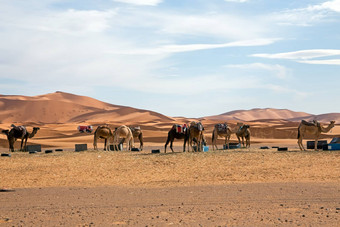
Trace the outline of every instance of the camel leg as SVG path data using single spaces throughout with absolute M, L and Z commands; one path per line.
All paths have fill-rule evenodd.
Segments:
M 139 134 L 140 148 L 141 152 L 143 149 L 143 138 L 142 134 L 143 133 Z
M 189 147 L 190 146 L 192 151 L 194 151 L 194 150 L 192 146 L 192 139 L 190 136 L 189 141 Z M 190 150 L 188 146 L 188 152 L 190 152 Z
M 229 148 L 230 136 L 229 134 L 226 138 L 225 144 L 226 143 L 228 150 Z
M 315 151 L 318 151 L 317 144 L 318 146 L 318 139 L 320 138 L 316 137 L 315 142 Z
M 238 136 L 237 135 L 238 143 L 241 145 L 240 137 Z
M 171 140 L 170 143 L 170 148 L 172 152 L 174 152 L 173 147 L 173 141 L 175 140 Z
M 14 146 L 15 140 L 16 139 L 12 138 L 8 140 L 9 142 L 9 148 L 11 152 L 14 152 Z
M 164 146 L 165 150 L 165 154 L 166 152 L 166 150 L 168 145 L 170 141 L 169 137 L 169 135 L 165 144 L 165 148 Z
M 187 139 L 185 137 L 184 139 L 183 152 L 185 152 L 186 142 L 187 144 Z
M 104 141 L 104 151 L 106 151 L 107 143 L 107 137 Z
M 21 141 L 21 146 L 20 151 L 23 151 L 24 137 Z
M 25 138 L 24 147 L 24 151 L 26 151 L 27 143 L 27 139 L 29 138 Z
M 302 136 L 299 140 L 299 145 L 301 150 L 305 151 L 307 150 L 305 149 L 303 144 L 303 140 Z M 301 149 L 301 148 L 302 148 L 303 149 Z

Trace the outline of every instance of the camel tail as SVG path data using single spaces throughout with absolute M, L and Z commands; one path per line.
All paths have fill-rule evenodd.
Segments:
M 301 135 L 300 132 L 300 128 L 299 126 L 298 131 L 297 139 L 299 139 Z

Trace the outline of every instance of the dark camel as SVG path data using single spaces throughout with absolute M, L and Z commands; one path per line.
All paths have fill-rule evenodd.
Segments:
M 30 138 L 34 137 L 34 136 L 40 128 L 38 127 L 34 127 L 32 132 L 30 134 L 27 130 L 25 126 L 16 126 L 12 124 L 11 127 L 13 128 L 10 130 L 2 130 L 2 133 L 6 134 L 9 143 L 9 147 L 10 151 L 14 152 L 14 144 L 17 139 L 21 139 L 21 146 L 20 151 L 23 151 L 23 147 L 26 148 L 26 146 L 28 138 Z
M 170 148 L 174 153 L 173 148 L 173 143 L 174 139 L 179 139 L 183 140 L 184 138 L 183 152 L 185 152 L 185 148 L 186 144 L 189 139 L 189 131 L 185 124 L 182 128 L 182 132 L 177 132 L 176 128 L 180 126 L 181 125 L 174 124 L 168 133 L 167 142 L 166 140 L 165 149 L 165 154 L 166 152 L 167 145 L 168 145 L 170 141 Z

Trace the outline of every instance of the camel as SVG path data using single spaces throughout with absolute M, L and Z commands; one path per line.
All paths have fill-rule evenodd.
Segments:
M 143 134 L 141 129 L 140 126 L 136 126 L 138 127 L 129 127 L 132 133 L 134 138 L 138 138 L 140 142 L 140 148 L 141 152 L 143 149 Z
M 190 123 L 189 132 L 189 145 L 191 146 L 192 150 L 194 150 L 192 144 L 192 142 L 196 140 L 197 146 L 197 151 L 201 151 L 202 149 L 202 145 L 206 143 L 205 141 L 204 134 L 204 128 L 201 122 L 197 122 L 193 121 Z
M 185 148 L 186 144 L 189 139 L 189 131 L 185 123 L 183 126 L 176 124 L 174 124 L 168 133 L 167 142 L 166 140 L 165 149 L 165 154 L 166 152 L 167 146 L 169 143 L 170 141 L 170 148 L 174 153 L 173 147 L 173 143 L 174 139 L 184 139 L 183 152 L 185 152 Z M 177 129 L 177 128 L 179 127 L 181 131 L 179 133 Z
M 330 131 L 335 125 L 335 121 L 330 121 L 330 124 L 326 127 L 321 126 L 320 123 L 316 122 L 317 121 L 311 122 L 309 122 L 302 120 L 298 127 L 298 135 L 297 140 L 298 138 L 298 142 L 297 142 L 301 151 L 303 150 L 306 151 L 306 150 L 303 145 L 302 141 L 305 136 L 306 133 L 314 136 L 315 140 L 315 151 L 317 151 L 317 146 L 318 140 L 321 134 L 322 133 L 326 133 Z
M 240 137 L 242 138 L 242 143 L 243 147 L 250 147 L 250 132 L 249 127 L 251 126 L 244 124 L 237 124 L 240 126 L 238 130 L 236 131 L 236 135 L 238 139 L 239 144 L 241 144 Z M 244 145 L 244 138 L 246 141 L 246 145 Z
M 104 150 L 110 150 L 108 140 L 109 142 L 110 138 L 113 138 L 113 134 L 110 128 L 106 125 L 101 125 L 103 126 L 98 126 L 94 133 L 94 141 L 93 145 L 95 150 L 97 150 L 97 142 L 98 138 L 104 139 L 105 140 L 104 145 Z
M 2 133 L 6 134 L 9 144 L 9 150 L 13 152 L 14 152 L 14 144 L 17 139 L 21 139 L 21 146 L 20 151 L 23 151 L 23 146 L 26 150 L 26 146 L 28 138 L 33 138 L 37 132 L 40 128 L 38 127 L 33 127 L 33 130 L 30 134 L 27 130 L 25 126 L 16 126 L 12 124 L 11 127 L 13 128 L 10 130 L 2 130 Z
M 216 124 L 212 133 L 212 142 L 213 150 L 214 150 L 216 146 L 216 149 L 218 149 L 216 144 L 218 137 L 224 137 L 225 139 L 225 145 L 226 143 L 229 150 L 229 143 L 232 132 L 229 126 L 225 123 L 223 124 Z
M 125 139 L 122 141 L 126 141 L 127 150 L 130 150 L 130 152 L 133 146 L 134 148 L 134 140 L 132 132 L 130 128 L 124 125 L 123 125 L 119 127 L 115 129 L 115 130 L 113 133 L 113 140 L 114 146 L 121 143 L 122 140 L 120 139 Z

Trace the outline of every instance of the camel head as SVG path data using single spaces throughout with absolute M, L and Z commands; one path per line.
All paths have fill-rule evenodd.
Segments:
M 9 130 L 2 130 L 2 133 L 6 134 L 8 137 L 9 133 Z
M 33 127 L 33 129 L 32 133 L 29 134 L 29 138 L 31 138 L 36 134 L 39 129 L 40 131 L 40 128 L 38 127 Z
M 332 125 L 335 125 L 335 121 L 330 121 L 331 126 Z

